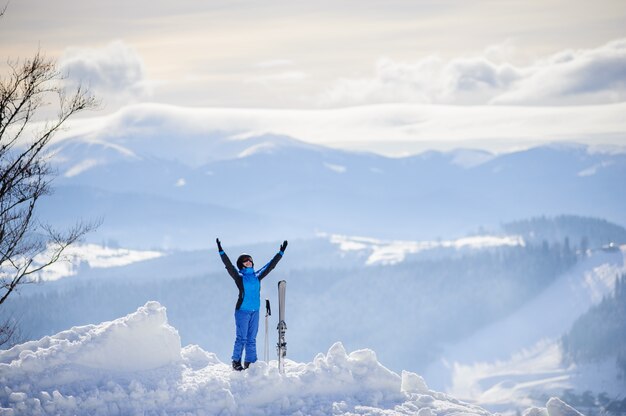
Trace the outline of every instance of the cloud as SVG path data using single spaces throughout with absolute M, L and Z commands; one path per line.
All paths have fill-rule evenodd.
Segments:
M 59 62 L 60 70 L 68 76 L 68 81 L 71 85 L 80 83 L 86 85 L 100 96 L 115 97 L 116 99 L 129 100 L 143 96 L 148 93 L 148 83 L 146 79 L 143 61 L 135 50 L 122 41 L 118 40 L 110 43 L 104 47 L 96 49 L 90 48 L 68 48 Z
M 436 56 L 429 56 L 414 62 L 403 62 L 385 58 L 377 60 L 373 77 L 343 79 L 338 81 L 318 98 L 320 103 L 326 105 L 350 105 L 400 102 L 465 105 L 504 104 L 529 105 L 572 105 L 614 103 L 626 100 L 626 39 L 620 39 L 594 49 L 560 52 L 526 66 L 517 66 L 508 61 L 513 54 L 511 43 L 486 48 L 482 55 L 444 60 Z
M 445 66 L 442 74 L 443 84 L 438 96 L 439 102 L 461 104 L 481 104 L 498 94 L 511 88 L 522 76 L 521 71 L 509 64 L 495 64 L 489 60 L 482 58 L 458 59 L 452 61 Z
M 493 99 L 493 103 L 504 104 L 540 104 L 547 105 L 592 104 L 618 102 L 626 100 L 626 39 L 614 41 L 595 49 L 568 51 L 563 51 L 537 63 L 529 68 L 525 69 L 525 76 L 510 90 Z
M 446 62 L 434 55 L 415 62 L 399 62 L 386 58 L 379 59 L 376 65 L 374 78 L 345 79 L 338 82 L 320 98 L 323 104 L 350 104 L 404 102 L 439 104 L 483 104 L 508 87 L 521 76 L 520 72 L 510 64 L 497 64 L 483 57 L 454 59 Z

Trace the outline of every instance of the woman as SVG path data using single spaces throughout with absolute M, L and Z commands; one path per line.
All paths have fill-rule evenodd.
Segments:
M 242 253 L 237 260 L 237 270 L 234 266 L 222 248 L 219 237 L 216 241 L 220 256 L 229 274 L 233 279 L 239 290 L 239 296 L 237 301 L 235 313 L 236 335 L 232 358 L 232 366 L 234 370 L 240 371 L 248 368 L 250 364 L 257 361 L 256 340 L 258 329 L 260 302 L 260 281 L 272 271 L 284 254 L 288 243 L 286 239 L 281 245 L 279 252 L 263 267 L 255 272 L 252 256 Z M 245 349 L 245 361 L 243 367 L 241 361 Z

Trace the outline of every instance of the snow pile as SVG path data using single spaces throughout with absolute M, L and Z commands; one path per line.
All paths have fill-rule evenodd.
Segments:
M 420 376 L 407 371 L 399 375 L 388 370 L 378 362 L 374 351 L 364 350 L 347 353 L 341 343 L 334 344 L 326 354 L 318 354 L 309 364 L 287 361 L 285 375 L 279 374 L 276 362 L 258 362 L 244 372 L 234 372 L 214 355 L 194 345 L 181 348 L 179 335 L 175 329 L 168 325 L 164 307 L 156 302 L 149 302 L 134 313 L 111 322 L 75 328 L 0 352 L 0 415 L 158 415 L 279 415 L 415 415 L 426 416 L 460 414 L 491 415 L 486 410 L 459 401 L 447 395 L 430 390 Z M 567 405 L 557 403 L 553 409 L 528 409 L 531 413 L 553 416 L 567 416 Z
M 148 370 L 161 367 L 169 363 L 181 361 L 181 342 L 177 331 L 167 323 L 165 309 L 157 302 L 149 302 L 134 313 L 114 321 L 74 328 L 40 340 L 28 342 L 0 352 L 0 377 L 5 378 L 17 373 L 24 379 L 41 383 L 42 378 L 58 375 L 53 372 L 62 368 L 68 382 L 72 382 L 69 369 L 87 368 L 130 372 Z
M 527 409 L 522 416 L 584 416 L 579 412 L 570 406 L 557 398 L 553 397 L 547 403 L 546 408 L 537 408 L 535 407 Z

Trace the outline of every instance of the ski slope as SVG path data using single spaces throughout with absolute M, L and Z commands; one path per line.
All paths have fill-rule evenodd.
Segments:
M 489 412 L 479 407 L 462 402 L 448 395 L 430 390 L 420 375 L 408 372 L 399 375 L 386 369 L 371 350 L 359 350 L 348 354 L 340 343 L 333 344 L 326 354 L 319 354 L 306 364 L 287 360 L 285 375 L 279 374 L 276 361 L 255 363 L 246 372 L 234 372 L 214 354 L 193 345 L 182 347 L 178 331 L 168 324 L 165 307 L 156 302 L 149 302 L 134 313 L 110 322 L 73 328 L 55 335 L 22 344 L 0 353 L 0 415 L 281 415 L 414 415 L 427 416 L 460 414 L 488 416 Z M 527 413 L 553 416 L 580 415 L 576 411 L 557 399 L 551 399 L 545 409 L 530 409 Z
M 575 320 L 613 291 L 616 277 L 626 272 L 626 245 L 618 251 L 612 252 L 597 251 L 579 263 L 569 272 L 561 276 L 534 299 L 527 303 L 515 313 L 477 332 L 460 343 L 448 347 L 442 354 L 443 359 L 432 365 L 424 374 L 433 386 L 468 401 L 475 402 L 494 410 L 528 406 L 534 401 L 530 398 L 537 392 L 553 394 L 569 389 L 582 393 L 587 390 L 597 393 L 605 392 L 613 396 L 621 395 L 626 388 L 626 382 L 616 379 L 617 371 L 614 360 L 582 366 L 564 366 L 559 342 L 560 337 L 570 329 Z

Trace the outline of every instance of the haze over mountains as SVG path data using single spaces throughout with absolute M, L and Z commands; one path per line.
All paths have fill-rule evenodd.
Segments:
M 56 193 L 46 201 L 43 210 L 46 217 L 63 224 L 82 218 L 103 217 L 104 223 L 92 238 L 96 241 L 114 241 L 125 247 L 150 248 L 198 248 L 210 246 L 217 235 L 236 244 L 313 236 L 319 232 L 372 236 L 380 238 L 425 239 L 460 237 L 482 228 L 495 230 L 501 223 L 542 215 L 574 214 L 601 218 L 621 224 L 626 223 L 626 152 L 598 152 L 586 146 L 573 144 L 547 145 L 516 152 L 497 155 L 475 150 L 433 151 L 402 158 L 391 158 L 369 153 L 344 151 L 308 144 L 293 138 L 271 134 L 257 135 L 236 130 L 218 130 L 197 122 L 203 115 L 193 110 L 134 107 L 83 134 L 66 139 L 55 145 L 54 160 L 60 175 L 55 181 Z

